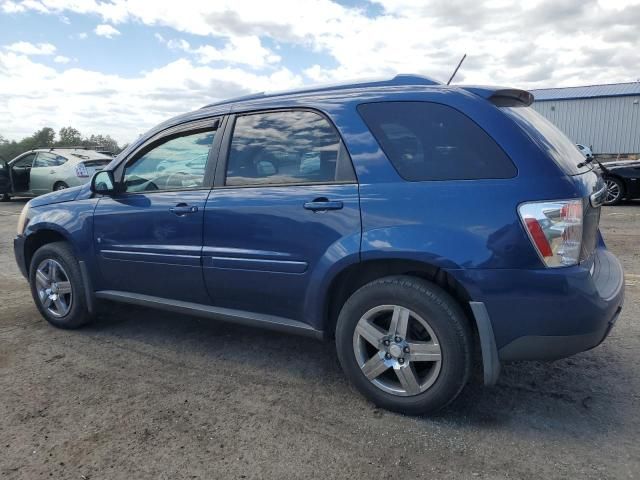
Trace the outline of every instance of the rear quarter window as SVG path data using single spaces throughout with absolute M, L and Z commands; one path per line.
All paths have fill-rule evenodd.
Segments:
M 517 174 L 517 169 L 507 155 L 488 134 L 466 115 L 449 106 L 427 102 L 379 102 L 359 105 L 358 111 L 390 161 L 401 176 L 408 181 L 479 179 L 510 178 Z
M 589 162 L 585 162 L 585 158 L 578 148 L 561 130 L 531 107 L 511 107 L 502 109 L 524 132 L 535 144 L 549 155 L 563 170 L 566 174 L 571 175 L 583 173 L 592 169 L 593 167 Z

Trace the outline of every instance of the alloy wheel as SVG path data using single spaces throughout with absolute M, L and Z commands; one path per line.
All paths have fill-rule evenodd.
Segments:
M 36 287 L 41 304 L 46 311 L 54 317 L 58 318 L 63 317 L 68 314 L 71 308 L 73 299 L 73 295 L 71 283 L 66 272 L 60 263 L 52 259 L 44 259 L 38 266 L 35 276 Z
M 620 187 L 618 183 L 610 179 L 605 179 L 605 183 L 607 191 L 606 192 L 605 203 L 609 204 L 614 203 L 619 199 L 622 192 Z
M 372 383 L 385 392 L 399 396 L 411 396 L 420 394 L 432 386 L 438 377 L 442 366 L 442 351 L 437 337 L 427 321 L 410 309 L 397 305 L 383 305 L 374 308 L 365 313 L 358 322 L 353 335 L 353 346 L 355 357 L 362 372 Z

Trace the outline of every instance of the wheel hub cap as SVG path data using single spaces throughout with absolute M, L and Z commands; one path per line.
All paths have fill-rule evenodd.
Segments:
M 442 355 L 439 341 L 429 323 L 410 309 L 396 305 L 383 305 L 372 309 L 365 313 L 358 323 L 354 332 L 353 341 L 354 354 L 363 374 L 375 385 L 385 392 L 400 396 L 410 396 L 419 394 L 431 387 L 436 380 L 441 369 Z
M 45 259 L 38 266 L 35 277 L 36 288 L 41 305 L 50 314 L 55 317 L 63 317 L 69 313 L 73 299 L 73 295 L 71 283 L 66 272 L 58 261 L 51 259 Z
M 389 353 L 395 358 L 399 358 L 403 352 L 402 348 L 399 344 L 394 344 L 389 347 Z

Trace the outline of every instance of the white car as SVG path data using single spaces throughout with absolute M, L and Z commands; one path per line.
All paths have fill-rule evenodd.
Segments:
M 5 201 L 9 200 L 11 196 L 22 196 L 33 197 L 53 191 L 83 184 L 89 181 L 95 172 L 100 170 L 110 163 L 113 159 L 112 157 L 96 151 L 80 148 L 59 148 L 55 147 L 31 150 L 22 154 L 8 162 L 0 162 L 0 200 Z

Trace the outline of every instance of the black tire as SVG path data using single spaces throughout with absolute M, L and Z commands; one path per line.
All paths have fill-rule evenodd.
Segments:
M 92 317 L 88 312 L 85 293 L 79 265 L 69 244 L 65 242 L 54 242 L 40 247 L 33 256 L 29 270 L 29 280 L 32 296 L 37 307 L 43 317 L 53 326 L 65 329 L 76 329 L 91 321 Z M 72 296 L 67 314 L 57 317 L 46 309 L 39 297 L 36 279 L 36 273 L 39 265 L 45 260 L 53 260 L 61 266 L 71 286 Z
M 9 194 L 7 193 L 5 193 L 0 195 L 0 202 L 7 202 L 11 200 L 11 198 Z
M 405 414 L 414 415 L 432 413 L 446 406 L 458 396 L 468 381 L 472 368 L 472 336 L 466 316 L 455 300 L 443 290 L 434 284 L 418 278 L 406 276 L 393 276 L 376 280 L 357 290 L 345 303 L 340 313 L 336 328 L 336 343 L 339 360 L 348 379 L 364 396 L 380 407 Z M 354 334 L 357 324 L 364 314 L 381 305 L 397 305 L 409 309 L 427 321 L 439 341 L 441 349 L 441 366 L 434 383 L 423 392 L 409 396 L 401 396 L 382 390 L 366 377 L 358 363 L 354 345 Z
M 53 191 L 57 191 L 62 190 L 69 188 L 67 184 L 65 182 L 59 181 L 61 182 L 57 182 L 54 184 Z
M 607 193 L 605 198 L 604 205 L 611 206 L 619 204 L 623 200 L 625 193 L 625 187 L 623 182 L 617 178 L 613 177 L 605 177 L 605 182 L 607 186 Z M 612 188 L 617 188 L 616 193 L 609 193 Z

